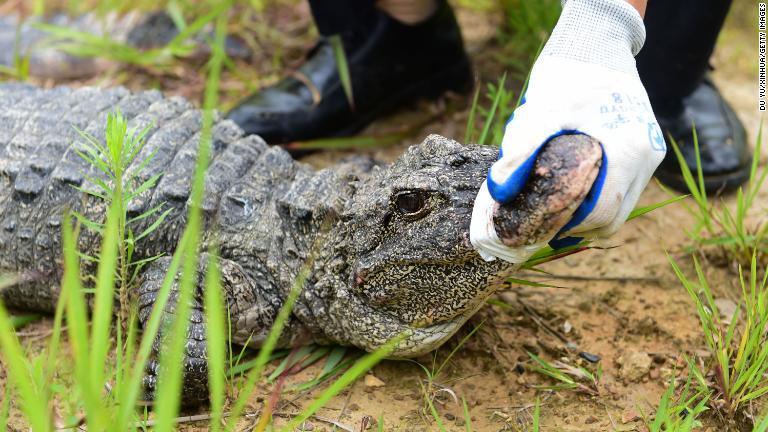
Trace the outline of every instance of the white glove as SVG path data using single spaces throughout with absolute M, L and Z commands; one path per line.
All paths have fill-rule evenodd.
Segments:
M 609 236 L 615 233 L 629 215 L 666 151 L 663 136 L 654 115 L 646 92 L 639 78 L 634 58 L 645 42 L 645 28 L 639 13 L 624 0 L 569 0 L 565 5 L 556 27 L 532 70 L 523 103 L 513 114 L 506 128 L 501 147 L 500 158 L 493 166 L 475 201 L 470 233 L 471 243 L 487 261 L 496 257 L 515 263 L 522 263 L 548 242 L 517 248 L 508 248 L 498 239 L 493 223 L 493 209 L 500 203 L 507 203 L 519 194 L 530 174 L 539 149 L 552 137 L 565 133 L 583 133 L 596 138 L 603 146 L 603 165 L 591 191 L 561 234 L 590 239 Z

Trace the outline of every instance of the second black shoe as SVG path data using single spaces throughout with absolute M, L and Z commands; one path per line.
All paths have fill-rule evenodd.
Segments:
M 690 96 L 684 99 L 682 112 L 676 116 L 656 116 L 665 136 L 671 135 L 679 147 L 687 165 L 695 175 L 697 167 L 692 125 L 695 125 L 697 135 L 705 186 L 708 193 L 732 191 L 747 181 L 750 172 L 752 157 L 748 147 L 745 129 L 732 108 L 724 99 L 709 77 L 706 77 Z M 670 144 L 666 156 L 654 175 L 663 183 L 681 192 L 688 192 L 677 157 Z
M 247 134 L 257 134 L 271 144 L 354 134 L 382 115 L 421 98 L 436 98 L 448 90 L 462 92 L 471 89 L 472 77 L 470 64 L 464 50 L 460 31 L 453 12 L 445 1 L 440 1 L 440 6 L 432 17 L 415 26 L 404 25 L 382 12 L 378 12 L 375 25 L 363 33 L 344 35 L 343 41 L 352 82 L 354 108 L 350 105 L 343 88 L 331 45 L 328 39 L 322 38 L 301 68 L 275 85 L 261 90 L 243 101 L 226 116 L 236 122 Z

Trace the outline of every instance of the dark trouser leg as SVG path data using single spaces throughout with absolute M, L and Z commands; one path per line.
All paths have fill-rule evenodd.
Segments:
M 683 98 L 691 94 L 700 83 L 706 71 L 720 31 L 731 4 L 731 0 L 649 0 L 645 20 L 647 32 L 647 39 L 644 47 L 637 57 L 637 64 L 640 76 L 647 90 L 654 109 L 657 115 L 672 115 L 681 112 Z
M 437 0 L 433 14 L 410 26 L 379 9 L 374 0 L 309 0 L 320 33 L 325 36 L 341 34 L 352 84 L 352 105 L 345 93 L 330 40 L 323 36 L 303 65 L 280 82 L 245 99 L 227 115 L 247 133 L 260 135 L 271 144 L 293 143 L 292 147 L 299 153 L 302 142 L 319 138 L 354 134 L 379 117 L 422 98 L 433 99 L 448 91 L 462 92 L 471 88 L 472 77 L 470 64 L 463 47 L 460 30 L 447 0 Z
M 375 21 L 376 15 L 374 0 L 309 0 L 310 5 L 314 20 L 320 34 L 324 36 L 329 36 L 337 34 L 343 34 L 356 29 L 360 29 L 371 28 Z
M 647 39 L 645 46 L 637 57 L 638 69 L 665 137 L 671 136 L 679 146 L 686 164 L 695 171 L 697 162 L 692 125 L 696 126 L 702 170 L 707 191 L 733 190 L 748 179 L 751 160 L 744 127 L 707 74 L 709 60 L 731 4 L 731 0 L 650 0 L 646 17 Z M 666 184 L 680 191 L 687 192 L 676 155 L 670 148 L 665 159 L 656 171 L 656 177 Z

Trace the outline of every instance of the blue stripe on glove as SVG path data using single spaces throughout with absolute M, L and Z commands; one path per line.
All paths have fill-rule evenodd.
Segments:
M 608 161 L 604 149 L 602 155 L 602 162 L 598 174 L 589 192 L 582 203 L 574 213 L 571 219 L 560 231 L 550 243 L 550 246 L 556 249 L 575 245 L 582 241 L 583 237 L 569 237 L 557 238 L 563 233 L 575 227 L 584 221 L 588 215 L 592 212 L 600 197 L 606 177 Z
M 540 146 L 532 155 L 513 171 L 504 182 L 498 183 L 493 180 L 490 168 L 488 173 L 487 180 L 488 189 L 491 196 L 494 200 L 500 203 L 505 204 L 513 200 L 521 191 L 527 181 L 534 166 L 538 154 L 543 146 Z
M 521 164 L 502 182 L 498 183 L 492 178 L 490 169 L 487 178 L 487 182 L 490 195 L 493 199 L 502 204 L 510 203 L 522 190 L 529 178 L 535 164 L 536 159 L 544 144 L 559 136 L 577 134 L 584 134 L 576 130 L 562 130 L 547 138 L 533 153 L 530 157 Z M 500 149 L 499 159 L 503 158 L 503 154 Z

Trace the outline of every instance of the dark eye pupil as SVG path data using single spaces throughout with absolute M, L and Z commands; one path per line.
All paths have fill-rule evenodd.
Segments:
M 401 213 L 406 214 L 410 214 L 419 212 L 423 208 L 424 204 L 423 197 L 419 194 L 414 192 L 401 194 L 397 198 L 397 203 L 398 209 Z

